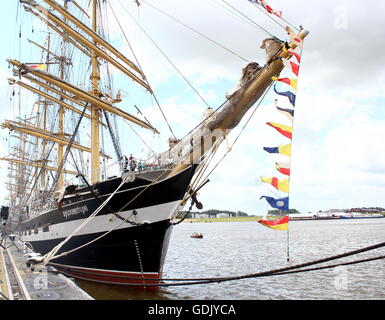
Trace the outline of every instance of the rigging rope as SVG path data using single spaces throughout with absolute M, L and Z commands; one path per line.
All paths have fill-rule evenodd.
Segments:
M 109 197 L 81 224 L 65 239 L 56 246 L 48 253 L 44 256 L 44 262 L 45 264 L 49 262 L 49 261 L 58 257 L 59 256 L 55 256 L 55 255 L 62 246 L 66 243 L 78 232 L 82 229 L 100 212 L 107 204 L 110 200 L 119 190 L 126 182 L 127 181 L 123 178 L 121 183 L 116 189 L 113 193 L 111 193 Z
M 33 190 L 34 190 L 37 183 L 40 177 L 46 168 L 47 164 L 49 160 L 48 160 L 50 156 L 52 150 L 55 145 L 55 143 L 52 143 L 52 145 L 49 151 L 44 160 L 43 164 L 39 173 L 35 179 L 33 186 L 31 188 L 31 192 L 27 195 L 27 199 L 22 203 L 28 203 L 29 200 L 32 195 Z
M 117 155 L 118 161 L 121 161 L 123 157 L 121 149 L 119 144 L 115 136 L 112 126 L 110 122 L 109 116 L 107 112 L 108 111 L 103 110 L 103 112 L 108 128 L 109 133 L 112 141 L 115 152 L 116 157 Z
M 188 200 L 191 196 L 190 191 L 193 191 L 193 188 L 198 185 L 200 181 L 204 181 L 197 187 L 197 191 L 204 186 L 203 185 L 207 183 L 209 177 L 213 172 L 226 157 L 232 150 L 233 147 L 251 120 L 257 110 L 273 85 L 273 82 L 266 90 L 259 102 L 241 130 L 231 146 L 229 146 L 227 151 L 222 157 L 214 166 L 210 172 L 202 179 L 203 174 L 204 174 L 215 155 L 218 150 L 219 144 L 221 140 L 217 140 L 216 144 L 212 148 L 209 152 L 211 152 L 211 154 L 205 158 L 202 163 L 203 163 L 202 167 L 198 170 L 201 172 L 197 172 L 197 176 L 193 182 L 190 185 L 187 191 L 187 197 L 184 198 L 181 203 L 183 205 L 179 208 L 178 212 L 182 211 Z M 216 109 L 214 113 L 215 113 L 230 99 L 227 99 L 221 106 Z M 213 115 L 211 115 L 205 119 L 200 123 L 203 123 L 207 119 Z M 187 214 L 186 214 L 183 220 L 186 218 Z M 226 136 L 221 138 L 226 139 Z M 178 224 L 182 221 L 180 221 L 175 224 Z M 194 128 L 190 133 L 196 129 Z M 196 128 L 200 125 L 199 124 Z
M 226 1 L 224 0 L 220 0 L 223 2 L 239 14 L 245 18 L 253 24 L 257 26 L 257 27 L 267 34 L 272 38 L 277 39 L 277 37 L 276 37 L 271 33 L 264 28 L 248 17 L 236 8 L 230 4 Z
M 58 167 L 54 182 L 53 183 L 52 189 L 55 187 L 64 168 L 64 165 L 67 160 L 67 159 L 69 152 L 70 148 L 71 149 L 78 131 L 81 122 L 88 107 L 88 103 L 86 103 L 82 112 L 79 119 L 75 129 L 69 142 L 66 148 L 65 153 Z
M 144 0 L 141 1 L 156 10 L 170 18 L 178 23 L 204 38 L 232 54 L 244 61 L 248 63 L 249 61 L 233 51 L 224 46 L 200 32 L 191 27 L 179 20 L 169 14 L 149 3 Z
M 274 19 L 272 15 L 265 10 L 260 7 L 260 6 L 253 2 L 250 3 L 253 5 L 261 12 L 269 18 L 274 22 L 284 29 L 285 29 L 286 26 L 283 25 Z
M 221 162 L 226 155 L 230 152 L 232 148 L 235 144 L 245 128 L 251 119 L 257 109 L 264 98 L 268 91 L 268 89 L 265 93 L 265 94 L 256 108 L 249 119 L 246 124 L 242 129 L 240 133 L 237 137 L 232 145 L 226 154 L 220 161 Z M 56 252 L 60 249 L 62 245 L 64 245 L 66 241 L 70 241 L 68 240 L 73 236 L 71 236 L 64 241 L 63 242 L 59 247 L 55 247 L 54 252 L 51 252 L 52 255 L 56 254 Z M 121 186 L 119 186 L 110 197 L 104 203 L 106 204 L 110 199 L 118 190 Z M 98 212 L 94 213 L 86 220 L 90 219 L 90 220 L 94 217 L 90 217 L 93 215 L 95 216 L 101 209 L 100 206 L 97 210 L 100 208 L 100 210 Z M 124 208 L 128 206 L 128 204 L 132 202 L 135 198 L 134 198 L 120 210 L 117 212 L 120 212 Z M 57 258 L 58 257 L 53 257 L 49 255 L 47 257 L 48 261 L 50 257 L 52 259 Z M 145 188 L 142 192 L 145 190 L 155 182 L 153 182 Z M 76 132 L 80 123 L 80 120 L 75 131 Z M 122 222 L 127 222 L 127 221 L 130 217 L 126 219 Z M 76 229 L 72 235 L 79 231 L 77 230 Z M 104 236 L 108 233 L 112 231 L 113 229 L 103 235 Z M 92 242 L 95 241 L 101 237 L 98 238 L 93 240 Z M 208 174 L 210 175 L 215 168 Z M 124 181 L 122 181 L 122 184 L 126 182 Z M 144 32 L 147 36 L 148 36 L 146 32 Z M 154 43 L 158 48 L 159 50 L 159 47 Z M 82 117 L 85 111 L 84 109 Z M 66 151 L 66 154 L 68 149 L 70 151 L 68 148 Z M 74 136 L 73 137 L 71 140 L 73 140 Z M 149 39 L 153 41 L 151 38 Z M 215 166 L 216 167 L 219 163 Z M 114 229 L 117 228 L 116 226 Z M 68 254 L 69 252 L 65 253 Z M 89 222 L 88 220 L 87 224 Z M 70 251 L 71 252 L 75 250 Z M 167 57 L 166 58 L 169 60 Z M 171 63 L 173 66 L 172 62 Z M 79 228 L 81 227 L 80 225 Z
M 64 240 L 56 247 L 49 253 L 45 256 L 44 263 L 45 265 L 51 260 L 61 257 L 78 250 L 93 243 L 106 236 L 113 231 L 125 223 L 129 223 L 133 225 L 140 225 L 136 223 L 128 220 L 132 217 L 133 213 L 125 219 L 122 216 L 123 221 L 104 233 L 92 240 L 80 246 L 70 250 L 62 253 L 56 256 L 54 256 L 63 245 L 71 238 L 81 229 L 87 224 L 107 205 L 110 200 L 118 191 L 127 180 L 122 179 L 122 182 L 117 188 L 97 209 L 69 236 Z M 134 201 L 151 186 L 158 182 L 159 179 L 164 176 L 164 172 L 163 172 L 155 179 L 134 197 L 117 211 L 113 213 L 115 216 L 119 216 L 118 214 L 127 207 Z
M 260 5 L 259 5 L 254 2 L 252 2 L 250 1 L 252 5 L 253 5 L 264 14 L 267 16 L 277 24 L 284 29 L 287 27 L 281 24 L 275 19 L 273 18 L 275 17 L 268 12 L 260 7 Z M 301 30 L 292 24 L 281 16 L 279 16 L 279 20 L 280 19 L 286 23 L 288 25 L 299 32 L 301 31 Z
M 271 88 L 273 84 L 273 82 L 266 90 L 264 94 L 261 98 L 259 102 L 241 130 L 230 147 L 229 147 L 227 151 L 222 157 L 215 165 L 212 169 L 203 180 L 204 181 L 208 179 L 208 178 L 219 165 L 232 150 L 232 149 L 242 134 L 253 117 L 255 113 L 258 109 L 268 93 Z
M 123 7 L 124 9 L 131 18 L 135 23 L 153 44 L 160 52 L 163 56 L 179 74 L 203 102 L 209 109 L 211 107 L 210 106 L 202 96 L 192 84 L 183 74 L 178 68 L 165 53 L 159 46 L 150 36 L 125 7 Z
M 112 12 L 125 39 L 130 49 L 139 68 L 142 74 L 144 75 L 144 74 L 143 70 L 129 41 L 123 29 L 119 20 L 116 15 L 110 2 L 108 2 L 109 5 Z M 155 94 L 153 90 L 150 91 L 150 92 L 154 98 L 161 113 L 170 131 L 174 138 L 175 139 L 177 138 L 176 137 L 166 116 Z M 145 78 L 144 76 L 144 80 L 148 85 L 151 89 L 151 86 L 146 76 Z
M 126 123 L 134 133 L 140 140 L 149 150 L 152 154 L 156 154 L 156 153 L 146 142 L 138 133 L 130 123 L 128 120 L 124 119 L 124 120 Z

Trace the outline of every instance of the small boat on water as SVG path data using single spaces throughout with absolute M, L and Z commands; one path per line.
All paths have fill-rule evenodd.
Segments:
M 204 234 L 195 232 L 189 237 L 193 238 L 202 239 L 203 237 L 203 235 Z

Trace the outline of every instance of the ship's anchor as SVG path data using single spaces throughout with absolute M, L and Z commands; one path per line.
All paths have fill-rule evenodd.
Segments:
M 190 193 L 191 200 L 191 204 L 189 208 L 189 211 L 191 211 L 194 204 L 196 207 L 196 208 L 200 210 L 203 209 L 203 204 L 197 200 L 197 195 L 196 191 L 190 190 L 189 195 Z
M 196 207 L 196 208 L 200 210 L 203 209 L 203 205 L 202 203 L 198 201 L 197 196 L 198 191 L 204 187 L 210 181 L 209 179 L 205 181 L 199 188 L 194 191 L 193 189 L 190 189 L 189 193 L 191 198 L 191 204 L 189 208 L 189 211 L 191 211 L 194 204 Z
M 197 189 L 195 191 L 191 189 L 189 192 L 191 200 L 191 204 L 188 210 L 183 217 L 183 218 L 178 221 L 179 222 L 172 223 L 172 225 L 177 225 L 184 221 L 188 215 L 191 211 L 194 204 L 196 207 L 196 208 L 200 210 L 203 209 L 203 204 L 197 200 L 197 192 L 211 180 L 208 179 Z M 188 199 L 186 199 L 181 205 L 183 206 Z

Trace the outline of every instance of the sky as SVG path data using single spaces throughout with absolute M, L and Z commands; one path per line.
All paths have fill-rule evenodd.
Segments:
M 383 155 L 385 148 L 385 42 L 385 24 L 382 13 L 385 9 L 385 3 L 373 0 L 363 3 L 357 0 L 341 1 L 269 0 L 269 4 L 273 9 L 282 11 L 284 19 L 296 26 L 301 25 L 311 32 L 304 44 L 298 87 L 291 160 L 290 207 L 304 213 L 321 210 L 376 206 L 385 207 L 385 159 Z M 237 84 L 246 60 L 265 64 L 264 52 L 259 47 L 262 40 L 270 36 L 260 29 L 257 24 L 282 40 L 289 39 L 283 28 L 246 0 L 205 0 L 185 1 L 167 0 L 161 1 L 147 0 L 138 8 L 132 0 L 110 0 L 111 4 L 145 72 L 176 135 L 181 138 L 201 120 L 207 104 L 215 108 L 225 101 L 225 93 Z M 277 97 L 272 91 L 261 104 L 245 130 L 228 155 L 209 178 L 210 182 L 198 195 L 205 209 L 239 210 L 251 214 L 265 213 L 270 207 L 259 197 L 283 195 L 257 180 L 261 177 L 275 176 L 283 178 L 274 168 L 275 162 L 286 160 L 281 156 L 268 154 L 262 149 L 289 143 L 286 139 L 265 124 L 269 121 L 285 124 L 285 118 L 275 110 L 272 102 Z M 6 44 L 0 52 L 0 118 L 7 119 L 12 115 L 7 79 L 11 73 L 5 60 L 10 57 L 27 59 L 31 51 L 22 45 L 19 51 L 18 28 L 20 21 L 29 26 L 32 18 L 17 9 L 17 1 L 7 1 L 1 13 L 1 41 Z M 147 98 L 131 84 L 122 83 L 123 97 L 132 104 L 140 105 L 142 112 L 162 133 L 160 138 L 143 132 L 143 137 L 155 148 L 164 148 L 170 133 L 154 101 Z M 109 12 L 109 26 L 112 44 L 132 58 L 131 53 L 118 25 Z M 184 24 L 222 45 L 227 51 L 158 11 L 166 12 Z M 1 129 L 0 155 L 7 155 L 6 130 Z M 205 100 L 199 98 L 170 63 L 168 58 L 189 81 Z M 235 129 L 229 136 L 230 145 L 238 135 L 239 129 Z M 6 176 L 6 164 L 1 164 L 2 182 Z M 22 42 L 32 31 L 28 26 L 22 35 Z M 129 137 L 128 129 L 123 129 L 119 138 Z M 124 153 L 130 153 L 131 144 L 124 144 Z M 1 195 L 5 195 L 5 185 L 0 185 Z M 145 30 L 154 42 L 149 40 L 141 28 Z M 160 54 L 154 43 L 161 48 L 164 55 Z M 35 25 L 35 36 L 41 26 Z M 251 114 L 247 113 L 240 127 Z M 235 12 L 228 4 L 240 11 Z M 121 75 L 115 70 L 118 80 Z M 226 144 L 221 151 L 226 152 Z M 140 29 L 133 19 L 141 25 Z M 278 20 L 282 25 L 286 21 Z M 289 90 L 282 85 L 281 89 Z

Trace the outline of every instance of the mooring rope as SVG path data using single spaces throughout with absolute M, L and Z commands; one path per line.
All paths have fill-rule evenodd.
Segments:
M 385 247 L 385 242 L 360 249 L 333 256 L 288 267 L 270 270 L 256 273 L 234 276 L 210 278 L 141 278 L 140 281 L 175 281 L 171 283 L 125 284 L 128 286 L 139 286 L 152 287 L 183 286 L 218 283 L 247 279 L 271 276 L 292 274 L 329 269 L 341 266 L 353 265 L 378 260 L 385 259 L 385 255 L 369 258 L 340 263 L 331 265 L 315 267 L 315 268 L 302 269 L 310 266 L 327 262 L 347 257 Z M 139 278 L 133 277 L 125 277 L 125 279 L 137 280 Z
M 68 236 L 43 257 L 43 261 L 45 265 L 46 264 L 51 260 L 56 258 L 59 257 L 54 255 L 63 247 L 63 245 L 66 243 L 77 233 L 89 223 L 103 208 L 107 205 L 110 200 L 119 190 L 127 181 L 126 180 L 122 178 L 122 182 L 121 183 L 109 197 L 81 224 Z
M 383 259 L 385 259 L 385 255 L 381 256 L 365 259 L 331 265 L 305 269 L 299 270 L 290 270 L 279 272 L 269 271 L 247 275 L 222 278 L 215 278 L 195 281 L 183 280 L 188 282 L 184 282 L 162 283 L 156 284 L 144 284 L 139 286 L 154 287 L 158 287 L 165 286 L 163 287 L 174 286 L 184 286 L 205 284 L 209 284 L 226 282 L 235 281 L 253 278 L 259 278 L 263 277 L 284 275 L 300 273 L 329 269 L 341 266 L 351 265 Z M 141 280 L 157 280 L 152 278 L 145 279 L 141 278 Z M 138 286 L 138 284 L 133 284 L 129 286 Z
M 133 214 L 133 213 L 126 218 L 121 217 L 121 222 L 99 236 L 88 242 L 75 248 L 55 256 L 54 256 L 60 248 L 56 249 L 55 248 L 60 247 L 64 246 L 64 241 L 66 242 L 70 239 L 67 238 L 44 257 L 46 262 L 49 257 L 49 261 L 44 263 L 45 264 L 54 259 L 61 257 L 78 250 L 93 243 L 106 236 L 113 231 L 125 223 L 129 223 L 133 225 L 141 225 L 136 223 L 129 221 Z M 120 208 L 119 211 L 112 213 L 119 218 L 118 214 L 127 207 L 140 196 L 149 188 L 155 184 L 164 176 L 165 172 L 161 172 L 157 178 L 147 185 L 134 197 Z M 88 224 L 108 203 L 111 199 L 127 181 L 122 178 L 122 183 L 118 187 L 94 212 L 94 213 L 89 216 L 83 224 Z M 69 236 L 70 237 L 74 236 L 83 226 L 82 225 Z M 55 250 L 54 254 L 51 253 Z

